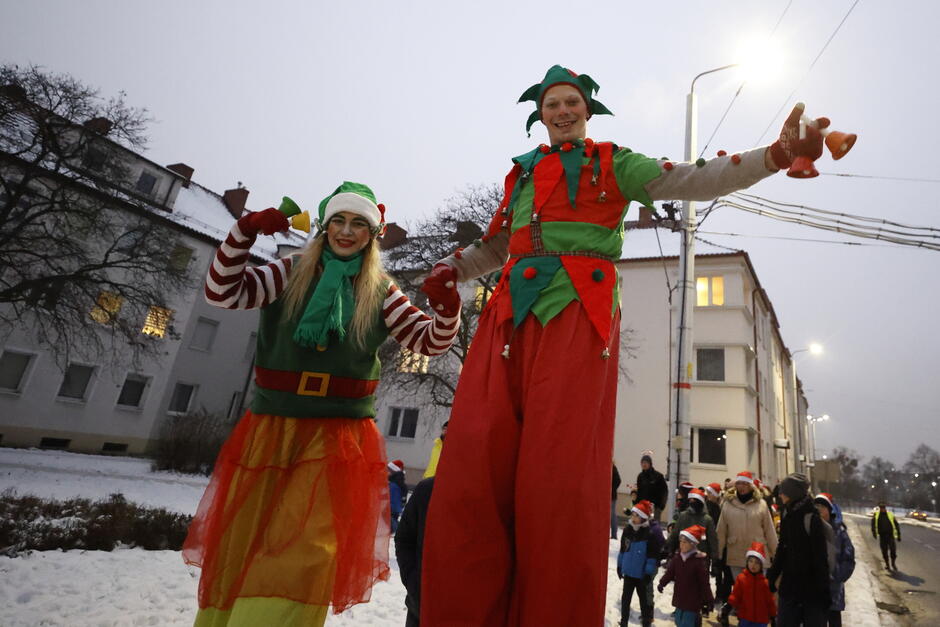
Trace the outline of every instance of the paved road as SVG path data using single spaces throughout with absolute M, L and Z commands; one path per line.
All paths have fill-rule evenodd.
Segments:
M 896 594 L 896 602 L 910 608 L 914 625 L 940 625 L 940 530 L 901 523 L 902 542 L 898 546 L 897 573 L 890 573 L 884 569 L 879 544 L 870 533 L 870 518 L 847 517 L 847 524 L 856 524 L 860 533 L 867 545 L 869 553 L 876 562 L 868 565 L 881 583 Z M 858 563 L 857 568 L 866 567 Z

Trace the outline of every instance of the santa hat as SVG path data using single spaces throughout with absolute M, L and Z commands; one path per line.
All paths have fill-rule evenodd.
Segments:
M 642 519 L 647 520 L 652 516 L 653 510 L 653 504 L 647 500 L 640 500 L 631 510 L 631 512 L 638 514 Z
M 753 475 L 750 471 L 740 471 L 734 479 L 734 483 L 741 482 L 745 482 L 754 485 L 755 481 Z
M 571 70 L 555 64 L 547 72 L 542 81 L 531 86 L 520 96 L 518 102 L 532 101 L 536 102 L 536 110 L 527 118 L 526 128 L 527 134 L 535 122 L 541 119 L 542 101 L 546 92 L 555 85 L 566 84 L 573 86 L 579 91 L 587 106 L 589 113 L 588 117 L 593 114 L 613 114 L 608 108 L 592 97 L 599 89 L 599 85 L 589 76 L 585 74 L 579 75 Z
M 710 483 L 705 486 L 705 491 L 710 494 L 714 496 L 720 496 L 722 489 L 721 485 L 717 483 Z
M 388 463 L 388 469 L 393 472 L 404 471 L 404 461 L 400 460 L 394 460 Z
M 705 537 L 706 529 L 700 525 L 693 525 L 681 531 L 679 535 L 686 538 L 689 541 L 696 545 L 702 541 Z
M 679 484 L 678 492 L 679 491 L 683 491 L 687 492 L 691 490 L 695 487 L 692 483 L 688 481 L 685 481 Z
M 814 502 L 819 503 L 826 505 L 831 512 L 834 508 L 834 501 L 832 495 L 828 493 L 820 493 L 815 497 Z
M 754 557 L 760 560 L 765 569 L 767 566 L 767 559 L 766 550 L 764 544 L 755 541 L 751 543 L 750 547 L 746 553 L 746 557 Z
M 317 225 L 323 231 L 330 220 L 338 212 L 348 212 L 364 217 L 372 229 L 373 234 L 381 234 L 385 227 L 385 206 L 377 203 L 373 191 L 366 185 L 359 183 L 345 181 L 331 194 L 322 200 L 319 205 Z
M 689 499 L 697 499 L 704 503 L 706 499 L 705 498 L 705 494 L 702 490 L 698 489 L 692 489 L 689 494 Z

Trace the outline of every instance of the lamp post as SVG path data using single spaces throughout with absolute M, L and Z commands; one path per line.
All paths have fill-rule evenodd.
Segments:
M 676 377 L 673 386 L 676 390 L 675 405 L 675 420 L 671 439 L 674 452 L 674 468 L 670 470 L 669 477 L 675 477 L 676 486 L 689 479 L 689 473 L 691 436 L 690 413 L 692 367 L 691 354 L 693 342 L 693 313 L 696 300 L 694 242 L 696 223 L 695 205 L 693 201 L 682 201 L 682 243 L 679 262 L 680 275 L 678 285 L 681 296 L 680 314 L 678 318 L 677 331 Z M 741 65 L 734 63 L 702 72 L 694 77 L 687 97 L 685 145 L 684 160 L 691 162 L 697 158 L 697 100 L 694 90 L 696 81 L 703 76 Z

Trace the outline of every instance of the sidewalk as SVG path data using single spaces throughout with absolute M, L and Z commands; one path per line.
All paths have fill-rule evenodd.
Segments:
M 848 533 L 855 548 L 856 567 L 852 576 L 846 583 L 846 609 L 843 613 L 842 621 L 844 625 L 855 627 L 898 626 L 908 624 L 898 620 L 896 616 L 887 611 L 879 610 L 876 604 L 876 599 L 882 596 L 881 587 L 871 571 L 882 568 L 877 556 L 872 556 L 866 544 L 859 535 L 858 528 L 855 524 L 847 524 Z M 867 515 L 843 513 L 846 518 L 862 519 L 867 523 Z

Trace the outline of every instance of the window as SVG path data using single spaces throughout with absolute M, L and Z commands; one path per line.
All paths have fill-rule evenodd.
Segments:
M 479 285 L 475 288 L 474 295 L 474 305 L 476 310 L 481 311 L 486 304 L 489 297 L 487 289 L 483 285 Z
M 42 437 L 40 443 L 40 448 L 63 449 L 67 449 L 70 443 L 70 439 L 47 437 Z
M 391 437 L 414 439 L 417 428 L 417 423 L 419 410 L 412 408 L 390 408 L 390 417 L 389 428 L 387 434 Z
M 128 443 L 104 442 L 101 449 L 101 452 L 108 453 L 126 453 L 128 449 Z
M 142 375 L 129 373 L 126 377 L 116 404 L 127 407 L 140 407 L 144 392 L 150 379 Z
M 95 146 L 88 145 L 86 148 L 82 158 L 82 165 L 90 170 L 99 171 L 104 167 L 107 159 L 107 155 L 105 151 Z
M 193 254 L 194 250 L 184 245 L 178 244 L 174 248 L 169 257 L 167 266 L 168 270 L 175 272 L 183 272 L 187 269 Z
M 95 370 L 94 366 L 85 365 L 72 363 L 68 365 L 57 395 L 58 397 L 79 400 L 85 400 Z
M 161 338 L 165 336 L 166 330 L 173 311 L 166 308 L 155 306 L 150 306 L 144 325 L 142 329 L 142 333 L 155 337 Z
M 53 310 L 56 306 L 61 295 L 65 287 L 65 283 L 61 281 L 48 281 L 41 286 L 32 289 L 26 298 L 26 304 L 32 306 L 39 306 L 47 310 Z
M 5 350 L 0 357 L 0 390 L 20 392 L 25 381 L 25 375 L 34 355 Z
M 97 322 L 101 324 L 108 324 L 114 321 L 118 312 L 123 304 L 123 297 L 117 294 L 108 291 L 104 291 L 99 294 L 95 305 L 90 312 L 90 317 Z
M 157 178 L 148 172 L 142 172 L 136 184 L 136 190 L 146 195 L 150 195 L 153 193 Z
M 696 463 L 707 464 L 726 465 L 726 451 L 727 435 L 725 429 L 703 429 L 695 429 L 695 437 L 693 437 L 693 443 L 692 458 Z
M 171 413 L 184 414 L 189 411 L 196 389 L 195 385 L 181 383 L 177 383 L 172 396 L 168 410 Z
M 722 306 L 724 303 L 724 293 L 723 276 L 713 276 L 711 277 L 698 277 L 696 281 L 697 295 L 697 306 Z
M 697 350 L 697 380 L 702 381 L 725 381 L 725 352 L 723 348 L 701 348 Z
M 218 327 L 218 322 L 201 316 L 197 321 L 190 344 L 190 348 L 207 352 L 211 349 Z
M 145 231 L 141 228 L 132 228 L 125 231 L 116 241 L 114 247 L 114 251 L 127 255 L 131 255 L 143 244 L 145 237 Z
M 429 361 L 428 356 L 413 352 L 403 348 L 402 347 L 400 357 L 399 372 L 406 373 L 423 374 L 427 374 Z

